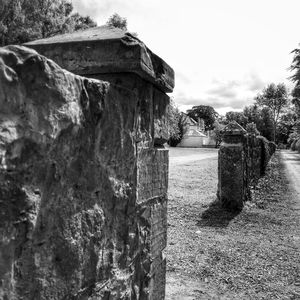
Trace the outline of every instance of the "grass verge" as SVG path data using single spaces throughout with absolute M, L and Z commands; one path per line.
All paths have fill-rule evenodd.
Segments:
M 266 176 L 260 180 L 258 187 L 253 192 L 253 200 L 246 204 L 242 212 L 238 214 L 226 211 L 220 207 L 216 201 L 217 171 L 217 159 L 209 159 L 177 166 L 170 166 L 169 212 L 168 245 L 166 251 L 168 263 L 167 268 L 167 299 L 300 299 L 300 256 L 299 251 L 300 215 L 293 209 L 295 198 L 293 192 L 288 189 L 288 184 L 277 152 L 269 163 Z

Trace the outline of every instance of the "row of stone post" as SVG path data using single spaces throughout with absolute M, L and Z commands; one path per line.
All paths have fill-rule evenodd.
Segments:
M 228 124 L 223 131 L 222 142 L 219 149 L 218 172 L 218 190 L 217 195 L 222 204 L 226 208 L 236 210 L 241 210 L 245 202 L 251 199 L 251 189 L 255 187 L 260 177 L 264 175 L 266 170 L 267 165 L 277 146 L 273 142 L 269 142 L 266 138 L 247 133 L 245 129 L 236 122 L 235 121 Z

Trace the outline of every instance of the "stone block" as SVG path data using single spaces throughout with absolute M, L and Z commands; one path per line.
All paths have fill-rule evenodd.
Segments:
M 161 148 L 156 148 L 154 149 L 145 149 L 141 150 L 138 154 L 137 177 L 137 199 L 138 203 L 157 197 L 165 197 L 167 193 L 168 183 L 168 150 Z
M 154 198 L 140 204 L 138 209 L 139 221 L 139 227 L 141 240 L 140 241 L 143 246 L 141 249 L 145 249 L 141 256 L 142 258 L 141 263 L 144 274 L 143 282 L 146 282 L 144 291 L 145 295 L 145 299 L 164 299 L 165 291 L 165 282 L 166 262 L 162 251 L 166 248 L 167 234 L 167 198 Z
M 158 87 L 161 91 L 170 92 L 174 89 L 174 72 L 172 68 L 160 58 L 149 50 L 140 40 L 128 33 L 118 28 L 111 28 L 107 26 L 103 26 L 81 31 L 60 35 L 27 43 L 25 45 L 52 59 L 62 67 L 76 74 L 87 76 L 86 75 L 113 73 L 121 73 L 128 72 L 137 74 L 142 78 Z
M 168 96 L 157 89 L 154 89 L 153 102 L 154 114 L 153 112 L 154 118 L 154 134 L 153 132 L 154 140 L 154 144 L 158 146 L 158 145 L 162 145 L 168 141 L 169 139 L 169 120 L 168 116 L 169 112 L 169 108 L 170 100 Z
M 161 256 L 156 257 L 153 262 L 151 268 L 150 287 L 150 291 L 149 300 L 164 300 L 165 298 L 165 294 L 166 274 L 166 260 L 163 255 L 159 255 Z
M 137 132 L 147 140 L 148 128 L 142 125 L 138 99 L 135 92 L 122 86 L 98 80 L 83 78 L 61 69 L 58 65 L 33 51 L 24 47 L 10 46 L 0 49 L 0 213 L 0 296 L 5 299 L 87 299 L 92 296 L 101 299 L 137 299 L 137 295 L 149 287 L 149 280 L 140 280 L 147 268 L 139 263 L 137 257 L 144 255 L 149 264 L 148 273 L 150 273 L 152 255 L 158 255 L 165 246 L 166 234 L 166 202 L 145 203 L 144 207 L 149 207 L 150 213 L 147 226 L 149 243 L 142 243 L 143 235 L 137 214 L 137 203 L 157 195 L 166 195 L 167 183 L 168 155 L 166 150 L 143 148 L 145 144 L 139 139 Z M 144 122 L 150 122 L 152 117 L 148 115 Z M 137 201 L 138 189 L 141 197 Z M 153 108 L 150 104 L 149 115 Z
M 162 145 L 168 138 L 168 121 L 169 97 L 164 93 L 172 91 L 174 84 L 174 72 L 164 61 L 149 50 L 141 41 L 122 30 L 100 27 L 32 42 L 27 45 L 54 60 L 54 62 L 28 48 L 12 46 L 0 49 L 0 282 L 0 298 L 9 299 L 111 299 L 164 299 L 165 262 L 161 253 L 166 246 L 167 224 L 168 152 Z M 81 77 L 67 71 L 86 76 Z
M 244 195 L 244 183 L 245 159 L 243 151 L 243 145 L 239 144 L 234 145 L 228 145 L 223 143 L 219 150 L 219 173 L 218 194 L 223 206 L 230 209 L 235 209 L 239 210 L 243 207 Z

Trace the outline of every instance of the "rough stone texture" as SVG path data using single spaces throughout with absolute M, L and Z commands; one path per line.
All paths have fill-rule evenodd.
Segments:
M 152 83 L 164 92 L 171 92 L 174 87 L 174 73 L 173 69 L 144 45 L 139 39 L 120 29 L 101 26 L 82 31 L 75 32 L 71 34 L 65 34 L 31 42 L 24 44 L 28 47 L 34 48 L 35 50 L 58 63 L 62 67 L 76 74 L 87 76 L 88 75 L 129 72 L 138 74 L 142 78 Z
M 0 251 L 0 299 L 55 299 L 164 299 L 165 261 L 162 251 L 166 244 L 166 224 L 168 157 L 167 149 L 153 147 L 161 144 L 167 137 L 166 124 L 163 116 L 168 108 L 169 99 L 157 86 L 134 73 L 117 73 L 106 82 L 77 76 L 62 69 L 52 61 L 24 47 L 9 46 L 0 49 Z
M 218 184 L 218 196 L 221 200 L 224 206 L 231 209 L 241 209 L 243 206 L 243 201 L 246 192 L 244 186 L 245 159 L 244 146 L 243 144 L 244 140 L 245 130 L 238 124 L 235 122 L 229 124 L 224 128 L 223 139 L 219 149 L 218 168 L 218 175 L 219 179 Z
M 273 142 L 269 142 L 266 138 L 249 134 L 236 122 L 232 122 L 225 127 L 223 131 L 223 139 L 219 151 L 218 174 L 218 197 L 221 201 L 224 207 L 231 209 L 238 210 L 242 209 L 244 202 L 251 199 L 251 188 L 256 185 L 260 177 L 264 175 L 268 163 L 272 155 L 276 151 L 276 146 Z

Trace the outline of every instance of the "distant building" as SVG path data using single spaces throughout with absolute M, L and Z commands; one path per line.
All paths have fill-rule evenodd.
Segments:
M 188 116 L 189 115 L 184 114 L 186 118 L 186 122 L 188 126 L 188 128 L 181 141 L 177 146 L 178 147 L 186 147 L 197 148 L 211 146 L 215 146 L 215 139 L 211 138 L 209 132 L 205 132 L 204 120 L 199 118 L 198 122 Z

